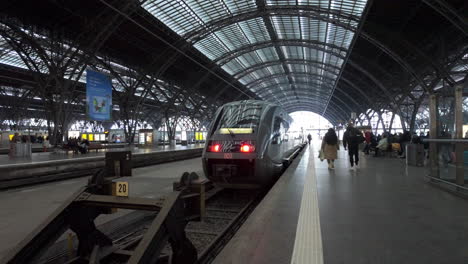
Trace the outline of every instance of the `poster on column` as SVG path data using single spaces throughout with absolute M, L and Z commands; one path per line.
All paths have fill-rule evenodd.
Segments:
M 89 120 L 104 121 L 111 119 L 112 103 L 112 86 L 110 77 L 102 73 L 90 70 L 87 70 L 86 81 L 86 102 L 87 106 L 86 111 Z

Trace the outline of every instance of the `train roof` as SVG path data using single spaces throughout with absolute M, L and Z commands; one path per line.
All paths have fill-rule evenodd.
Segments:
M 222 107 L 232 105 L 251 104 L 262 105 L 263 109 L 264 112 L 266 108 L 264 107 L 278 107 L 281 111 L 285 113 L 285 115 L 281 114 L 284 117 L 282 118 L 290 123 L 294 120 L 289 116 L 289 115 L 280 105 L 265 101 L 259 100 L 242 100 L 238 101 L 234 101 L 234 102 L 227 103 Z
M 236 101 L 228 103 L 227 102 L 224 106 L 232 105 L 247 104 L 254 104 L 268 106 L 278 106 L 279 108 L 279 105 L 265 101 L 259 100 L 239 100 L 241 101 Z

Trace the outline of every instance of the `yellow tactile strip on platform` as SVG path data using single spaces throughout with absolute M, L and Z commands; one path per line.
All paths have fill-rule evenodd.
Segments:
M 322 239 L 320 225 L 319 211 L 317 189 L 316 179 L 313 154 L 313 150 L 309 149 L 311 157 L 309 157 L 307 168 L 308 173 L 303 192 L 297 228 L 293 253 L 291 261 L 292 264 L 323 264 L 323 254 Z

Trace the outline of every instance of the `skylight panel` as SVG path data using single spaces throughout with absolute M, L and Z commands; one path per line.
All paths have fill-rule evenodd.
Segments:
M 198 42 L 193 46 L 209 58 L 213 60 L 217 58 L 222 56 L 225 53 L 229 51 L 223 44 L 224 43 L 220 42 L 216 36 L 212 34 L 211 33 L 208 37 Z
M 266 5 L 293 5 L 297 2 L 294 0 L 266 0 Z
M 175 0 L 178 2 L 185 2 L 189 9 L 193 10 L 194 13 L 205 23 L 223 17 L 230 16 L 231 14 L 230 10 L 226 9 L 226 7 L 223 3 L 223 1 L 211 1 L 189 0 L 183 1 L 181 0 Z
M 255 0 L 246 0 L 242 1 L 236 0 L 232 0 L 228 1 L 225 1 L 225 2 L 229 9 L 232 13 L 240 13 L 246 11 L 251 10 L 256 8 L 256 5 Z
M 256 78 L 261 78 L 272 75 L 274 74 L 272 73 L 265 68 L 263 68 L 248 74 L 241 78 L 242 79 L 247 79 L 247 77 L 250 81 L 248 82 L 253 81 L 250 79 L 254 77 L 252 76 L 256 76 Z
M 247 38 L 249 39 L 250 43 L 262 42 L 270 40 L 270 37 L 266 28 L 263 22 L 263 18 L 256 18 L 251 20 L 243 21 L 238 23 L 239 27 L 243 30 Z
M 230 74 L 233 74 L 237 72 L 239 72 L 246 68 L 245 64 L 241 63 L 243 62 L 237 58 L 230 61 L 224 65 L 223 66 L 223 70 L 225 66 L 229 68 L 233 72 Z
M 273 16 L 272 18 L 271 16 L 271 21 L 278 38 L 281 39 L 301 39 L 300 30 L 300 25 L 298 20 L 297 17 L 285 16 Z
M 241 81 L 246 85 L 256 80 L 257 77 L 252 76 L 252 74 L 249 74 L 243 77 L 244 78 L 238 79 Z
M 192 30 L 198 26 L 203 24 L 203 22 L 183 1 L 179 0 L 171 1 L 160 0 L 158 1 L 147 1 L 141 6 L 154 16 L 164 23 L 174 31 L 180 35 L 182 35 Z
M 238 24 L 232 24 L 214 33 L 225 46 L 231 51 L 241 47 L 245 45 L 250 44 L 250 42 L 241 29 Z
M 272 61 L 277 60 L 279 59 L 278 55 L 276 51 L 273 47 L 269 47 L 261 49 L 260 49 L 256 51 L 256 53 L 261 59 L 264 62 Z
M 331 94 L 330 89 L 338 75 L 354 36 L 353 32 L 338 25 L 342 23 L 357 29 L 359 19 L 366 5 L 367 0 L 266 0 L 267 7 L 297 7 L 308 6 L 323 10 L 318 18 L 287 15 L 273 15 L 269 17 L 276 38 L 284 43 L 288 40 L 311 40 L 320 43 L 310 45 L 310 47 L 302 46 L 298 41 L 298 46 L 287 46 L 279 44 L 279 48 L 287 60 L 311 61 L 315 63 L 289 63 L 285 66 L 293 73 L 309 73 L 313 75 L 322 76 L 328 83 L 321 88 Z M 277 48 L 273 46 L 255 50 L 255 44 L 272 41 L 262 17 L 259 16 L 245 21 L 238 21 L 226 26 L 219 28 L 214 32 L 207 32 L 205 37 L 193 45 L 210 59 L 217 61 L 229 74 L 235 74 L 241 83 L 250 83 L 257 79 L 272 75 L 284 73 L 284 62 L 280 62 L 280 54 L 277 54 Z M 222 1 L 178 0 L 171 1 L 159 0 L 143 5 L 147 10 L 180 35 L 190 36 L 194 33 L 208 28 L 206 24 L 234 16 L 238 14 L 257 10 L 256 0 L 226 0 Z M 253 48 L 247 53 L 239 52 L 239 56 L 235 58 L 219 59 L 228 53 L 242 48 Z M 292 87 L 286 75 L 282 80 L 275 78 L 266 82 L 286 82 L 280 88 L 290 92 Z M 322 85 L 322 78 L 293 78 L 296 82 L 309 82 L 313 79 L 313 85 Z M 242 73 L 243 70 L 277 60 L 277 64 Z M 326 22 L 332 20 L 339 23 Z M 335 46 L 340 48 L 334 48 L 329 46 Z
M 281 50 L 282 49 L 284 54 L 287 59 L 304 59 L 304 54 L 302 48 L 303 47 L 295 46 L 281 46 Z
M 283 67 L 279 64 L 280 65 L 275 65 L 268 67 L 269 71 L 273 74 L 285 73 L 284 72 L 284 71 Z

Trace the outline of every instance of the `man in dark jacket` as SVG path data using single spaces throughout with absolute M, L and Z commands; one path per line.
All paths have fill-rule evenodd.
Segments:
M 351 169 L 354 169 L 354 164 L 358 167 L 359 157 L 359 144 L 363 142 L 365 140 L 361 132 L 350 123 L 347 127 L 346 131 L 343 136 L 343 145 L 345 150 L 346 150 L 348 146 L 348 151 L 351 167 Z

